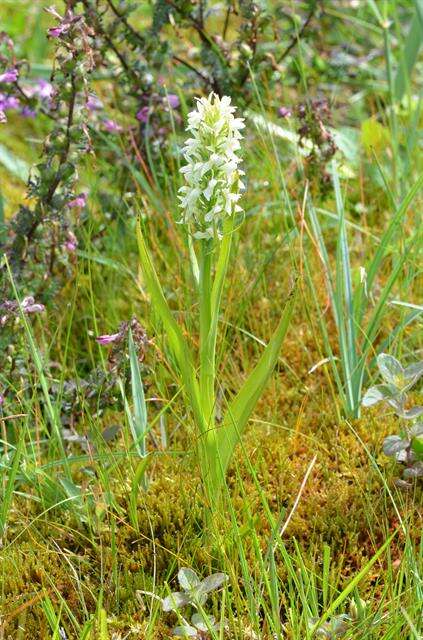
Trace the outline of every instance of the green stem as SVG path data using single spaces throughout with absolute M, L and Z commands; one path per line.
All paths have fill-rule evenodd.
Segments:
M 205 421 L 208 426 L 208 432 L 212 431 L 214 427 L 214 404 L 215 360 L 214 345 L 210 333 L 212 318 L 211 293 L 212 293 L 212 274 L 213 240 L 201 240 L 201 249 L 199 283 L 200 321 L 200 396 Z
M 216 351 L 217 333 L 222 293 L 229 262 L 234 224 L 233 220 L 229 219 L 224 226 L 224 234 L 222 239 L 219 243 L 219 251 L 213 283 L 211 277 L 206 282 L 206 277 L 208 273 L 207 261 L 211 259 L 212 244 L 207 245 L 205 240 L 202 249 L 202 256 L 200 272 L 200 304 L 204 318 L 202 323 L 204 340 L 201 340 L 201 357 L 200 390 L 202 397 L 207 397 L 207 404 L 205 420 L 208 424 L 208 428 L 205 443 L 205 455 L 207 462 L 207 479 L 206 484 L 211 506 L 215 504 L 217 497 L 217 487 L 221 486 L 224 480 L 218 454 L 218 433 L 215 423 L 215 387 L 216 365 Z M 207 333 L 206 330 L 206 316 L 207 318 Z

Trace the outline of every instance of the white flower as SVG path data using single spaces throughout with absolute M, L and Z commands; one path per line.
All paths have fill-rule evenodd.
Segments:
M 240 142 L 242 138 L 240 131 L 245 126 L 243 119 L 234 117 L 235 107 L 231 105 L 231 98 L 226 96 L 220 98 L 215 94 L 211 94 L 206 98 L 197 99 L 197 109 L 189 114 L 187 130 L 193 135 L 186 142 L 182 152 L 187 163 L 181 170 L 186 183 L 179 190 L 180 205 L 183 210 L 181 222 L 192 224 L 194 237 L 205 238 L 221 237 L 223 222 L 229 216 L 242 211 L 241 207 L 237 204 L 244 186 L 240 179 L 244 172 L 238 168 L 241 160 L 236 153 L 241 147 Z

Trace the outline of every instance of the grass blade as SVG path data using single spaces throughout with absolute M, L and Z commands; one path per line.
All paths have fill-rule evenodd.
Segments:
M 137 237 L 141 269 L 153 304 L 160 319 L 163 324 L 170 347 L 180 369 L 183 383 L 190 399 L 195 418 L 200 429 L 204 432 L 207 427 L 204 422 L 199 393 L 198 384 L 195 375 L 195 370 L 191 350 L 182 333 L 181 329 L 174 318 L 166 300 L 153 264 L 150 257 L 141 229 L 140 224 L 137 224 Z
M 313 637 L 313 635 L 322 623 L 332 616 L 332 615 L 338 608 L 354 590 L 387 549 L 396 535 L 398 531 L 395 531 L 385 542 L 363 568 L 351 581 L 347 586 L 333 602 L 327 610 L 323 614 L 310 631 L 310 637 Z
M 415 14 L 412 20 L 410 28 L 405 40 L 405 44 L 401 62 L 395 77 L 394 86 L 395 99 L 400 102 L 404 94 L 410 85 L 410 80 L 412 71 L 418 58 L 419 51 L 423 41 L 423 4 L 422 0 L 415 0 L 416 9 Z
M 6 485 L 2 498 L 2 502 L 0 510 L 0 546 L 5 533 L 8 513 L 12 503 L 13 493 L 15 480 L 19 467 L 20 462 L 24 447 L 24 435 L 22 434 L 15 450 Z

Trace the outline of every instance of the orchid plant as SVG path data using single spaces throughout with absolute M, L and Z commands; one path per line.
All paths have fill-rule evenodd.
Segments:
M 167 303 L 140 226 L 138 228 L 138 243 L 142 273 L 154 307 L 165 329 L 169 348 L 179 368 L 180 380 L 198 432 L 198 449 L 201 472 L 210 504 L 215 505 L 224 482 L 225 474 L 235 448 L 260 397 L 277 361 L 282 343 L 288 328 L 294 304 L 294 292 L 290 293 L 278 326 L 255 367 L 243 384 L 235 397 L 228 401 L 226 414 L 219 423 L 216 417 L 216 395 L 217 381 L 216 345 L 222 296 L 229 263 L 233 236 L 242 221 L 241 194 L 244 187 L 241 181 L 240 156 L 243 120 L 236 116 L 230 98 L 211 94 L 206 98 L 197 99 L 197 109 L 189 114 L 187 130 L 191 135 L 182 151 L 187 164 L 181 169 L 185 183 L 180 189 L 180 201 L 182 212 L 180 223 L 187 231 L 193 274 L 198 297 L 200 342 L 198 355 L 194 353 L 186 332 L 176 321 Z

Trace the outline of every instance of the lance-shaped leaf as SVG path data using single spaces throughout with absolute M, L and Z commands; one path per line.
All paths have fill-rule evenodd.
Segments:
M 423 477 L 423 462 L 421 461 L 417 461 L 411 466 L 406 468 L 403 473 L 403 477 L 407 479 L 412 479 L 416 478 Z
M 229 580 L 229 576 L 224 573 L 215 573 L 202 580 L 200 584 L 197 586 L 196 591 L 197 594 L 200 598 L 218 589 Z
M 421 362 L 414 363 L 406 367 L 404 371 L 404 377 L 407 383 L 405 390 L 409 390 L 420 378 L 423 374 L 423 361 L 419 361 Z
M 423 422 L 419 422 L 415 424 L 409 429 L 410 436 L 412 437 L 416 437 L 423 436 Z
M 175 610 L 182 608 L 192 603 L 192 595 L 188 592 L 172 592 L 171 594 L 162 600 L 162 608 L 164 612 Z
M 182 331 L 176 321 L 166 300 L 142 233 L 140 224 L 137 224 L 137 237 L 140 263 L 146 286 L 151 298 L 152 303 L 164 327 L 170 348 L 176 360 L 180 370 L 184 386 L 189 397 L 196 421 L 200 429 L 204 430 L 208 429 L 202 413 L 197 380 L 190 346 L 184 338 Z
M 296 296 L 296 286 L 289 295 L 280 321 L 274 333 L 255 367 L 248 377 L 235 397 L 229 404 L 222 424 L 216 432 L 217 463 L 220 464 L 220 469 L 215 469 L 216 476 L 213 480 L 213 490 L 218 492 L 223 481 L 223 476 L 228 466 L 236 445 L 239 441 L 258 400 L 261 396 L 277 362 L 282 344 L 288 329 L 292 315 Z
M 133 419 L 130 424 L 133 429 L 133 434 L 136 448 L 140 456 L 144 457 L 146 453 L 147 417 L 147 412 L 143 386 L 137 354 L 131 329 L 130 328 L 128 336 L 128 344 L 130 363 L 132 395 L 134 406 L 134 414 Z

